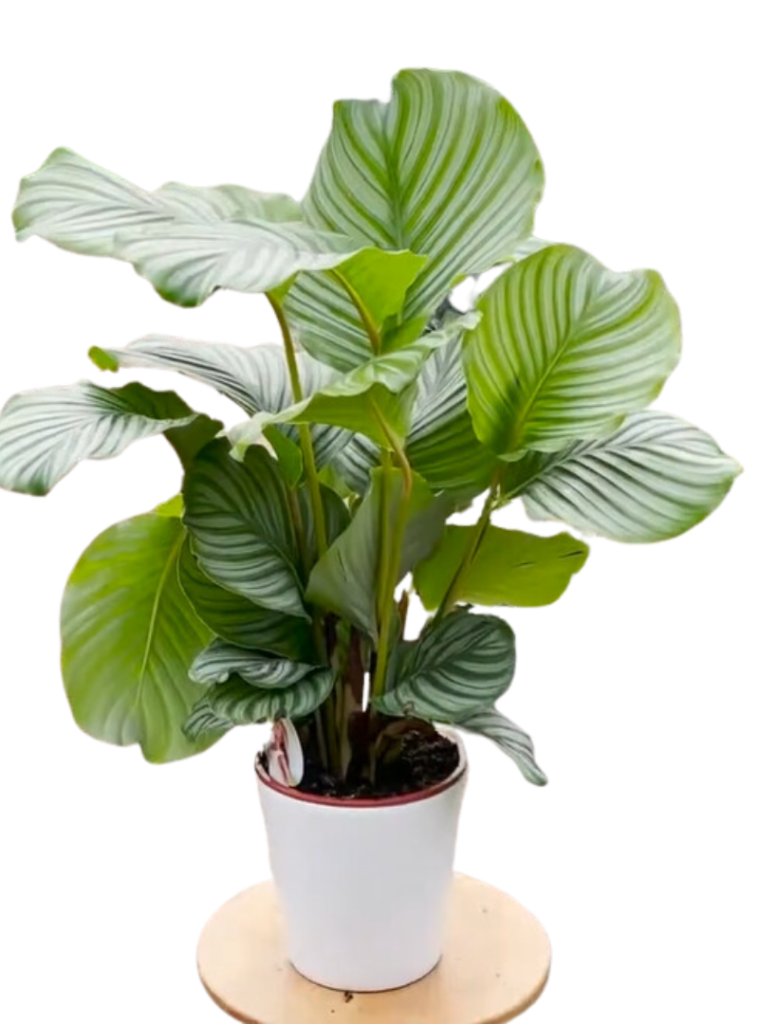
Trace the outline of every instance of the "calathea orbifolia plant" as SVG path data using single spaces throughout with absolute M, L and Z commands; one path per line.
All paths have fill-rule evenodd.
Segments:
M 36 234 L 70 251 L 127 260 L 168 302 L 195 307 L 220 288 L 267 295 L 281 330 L 283 346 L 244 348 L 156 336 L 90 353 L 97 366 L 170 369 L 207 383 L 235 402 L 248 418 L 229 429 L 190 408 L 177 395 L 135 384 L 109 389 L 88 382 L 18 395 L 8 402 L 0 420 L 0 484 L 16 491 L 43 495 L 81 459 L 113 457 L 135 439 L 163 433 L 185 469 L 181 497 L 104 532 L 81 557 L 66 588 L 62 611 L 63 675 L 76 721 L 93 736 L 120 744 L 138 743 L 151 762 L 181 758 L 205 748 L 233 725 L 281 719 L 334 775 L 371 774 L 409 724 L 449 723 L 494 739 L 532 782 L 544 782 L 528 737 L 495 708 L 515 672 L 514 635 L 504 619 L 471 606 L 539 606 L 557 600 L 586 559 L 587 545 L 566 533 L 542 538 L 490 524 L 493 511 L 520 497 L 530 515 L 624 542 L 650 542 L 676 536 L 705 518 L 725 496 L 739 468 L 705 433 L 660 411 L 645 411 L 678 361 L 681 334 L 677 309 L 660 276 L 652 271 L 612 272 L 577 247 L 540 243 L 530 235 L 544 170 L 531 136 L 509 103 L 486 85 L 463 74 L 413 70 L 398 74 L 390 102 L 338 102 L 333 127 L 303 202 L 236 186 L 192 188 L 173 183 L 147 193 L 67 150 L 56 150 L 40 170 L 23 180 L 13 218 L 20 240 Z M 505 268 L 467 313 L 456 312 L 448 298 L 457 282 L 502 264 Z M 418 639 L 403 638 L 410 578 L 430 616 Z M 473 526 L 448 525 L 449 517 L 484 493 L 482 512 Z

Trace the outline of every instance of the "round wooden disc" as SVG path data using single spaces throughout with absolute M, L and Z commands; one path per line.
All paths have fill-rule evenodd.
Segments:
M 212 999 L 231 1016 L 248 1024 L 425 1024 L 502 1024 L 523 1012 L 541 995 L 549 974 L 551 954 L 548 938 L 537 920 L 512 898 L 484 883 L 457 874 L 455 881 L 443 957 L 437 968 L 424 979 L 405 988 L 379 993 L 345 993 L 317 986 L 297 973 L 286 959 L 281 919 L 274 887 L 270 881 L 243 892 L 223 906 L 206 925 L 197 948 L 200 977 Z

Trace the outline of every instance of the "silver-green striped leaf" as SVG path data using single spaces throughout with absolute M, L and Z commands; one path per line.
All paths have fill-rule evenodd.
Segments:
M 174 392 L 155 392 L 137 383 L 114 389 L 104 389 L 88 382 L 81 382 L 72 386 L 47 388 L 19 394 L 10 399 L 0 414 L 0 487 L 34 495 L 44 495 L 82 460 L 111 458 L 119 454 L 133 441 L 189 427 L 198 417 Z
M 249 293 L 265 293 L 279 288 L 301 271 L 333 269 L 361 250 L 360 244 L 341 236 L 319 231 L 299 222 L 283 223 L 221 221 L 217 224 L 195 223 L 160 224 L 118 231 L 114 243 L 117 257 L 132 264 L 139 274 L 149 280 L 161 297 L 179 306 L 192 307 L 202 304 L 212 293 L 220 288 Z
M 50 155 L 40 169 L 22 180 L 13 213 L 13 220 L 19 241 L 37 235 L 64 249 L 83 254 L 116 257 L 115 237 L 118 231 L 178 222 L 214 224 L 221 220 L 249 219 L 279 222 L 298 222 L 303 216 L 299 204 L 288 196 L 255 192 L 239 186 L 221 186 L 213 188 L 194 188 L 170 182 L 154 192 L 144 190 L 65 148 L 58 148 Z
M 402 310 L 408 289 L 426 262 L 426 258 L 404 250 L 391 254 L 380 249 L 370 248 L 356 255 L 331 273 L 302 273 L 288 290 L 284 303 L 285 313 L 297 342 L 314 357 L 342 371 L 348 371 L 375 355 L 369 336 L 369 331 L 382 338 L 383 324 Z M 424 326 L 423 320 L 409 341 L 418 337 Z
M 377 638 L 377 607 L 379 583 L 379 553 L 383 500 L 387 503 L 391 537 L 398 528 L 399 507 L 403 491 L 402 471 L 395 469 L 388 472 L 387 493 L 383 495 L 385 478 L 382 470 L 374 470 L 369 492 L 357 510 L 350 524 L 312 569 L 306 594 L 309 600 L 351 622 L 372 637 Z M 451 507 L 446 500 L 435 497 L 421 477 L 414 475 L 408 518 L 403 538 L 398 580 L 431 551 L 441 535 Z
M 659 275 L 652 271 L 612 272 L 581 250 L 565 245 L 550 246 L 513 265 L 484 292 L 478 304 L 484 318 L 465 343 L 465 367 L 469 390 L 469 406 L 477 436 L 496 453 L 510 458 L 526 449 L 554 451 L 575 440 L 598 437 L 616 428 L 627 414 L 647 406 L 656 396 L 680 357 L 680 326 L 678 310 Z
M 261 651 L 246 650 L 216 638 L 211 644 L 196 657 L 190 669 L 190 678 L 193 682 L 204 685 L 227 683 L 233 675 L 237 675 L 246 683 L 262 689 L 283 689 L 298 683 L 315 670 L 314 665 L 274 656 Z
M 245 348 L 223 343 L 203 342 L 157 335 L 151 335 L 137 340 L 122 349 L 93 348 L 90 352 L 91 358 L 103 370 L 140 367 L 172 370 L 209 385 L 241 407 L 250 417 L 260 412 L 276 413 L 291 406 L 294 401 L 283 348 L 274 344 Z M 316 425 L 311 433 L 318 467 L 327 465 L 350 439 L 348 432 L 326 425 Z M 329 385 L 336 377 L 335 371 L 313 359 L 304 351 L 296 354 L 303 393 L 308 396 Z M 290 440 L 298 444 L 297 428 L 282 424 L 281 429 Z
M 423 631 L 419 639 L 403 646 L 393 676 L 392 689 L 374 702 L 377 710 L 392 716 L 411 716 L 455 724 L 484 706 L 489 706 L 508 689 L 514 675 L 516 658 L 514 634 L 509 625 L 497 617 L 471 614 L 465 609 L 459 609 L 440 619 L 432 621 Z
M 185 476 L 183 491 L 185 507 L 184 520 L 192 540 L 192 547 L 201 567 L 214 581 L 263 607 L 298 617 L 309 618 L 302 601 L 302 587 L 297 568 L 299 557 L 286 487 L 277 463 L 263 448 L 255 446 L 248 449 L 243 463 L 231 458 L 227 441 L 219 440 L 206 447 L 193 462 Z
M 371 473 L 381 462 L 381 447 L 374 442 L 359 434 L 355 434 L 348 443 L 338 454 L 334 464 L 335 471 L 351 490 L 362 495 L 368 490 L 371 482 Z
M 409 428 L 412 405 L 415 395 L 414 386 L 421 369 L 432 353 L 460 338 L 464 332 L 472 330 L 478 322 L 478 314 L 470 313 L 450 319 L 440 330 L 428 332 L 407 347 L 375 357 L 338 378 L 314 394 L 279 414 L 261 414 L 230 431 L 230 437 L 238 453 L 257 440 L 267 426 L 290 422 L 325 423 L 341 426 L 363 435 L 386 448 L 392 447 L 387 430 L 388 426 L 397 437 L 403 438 Z
M 111 527 L 99 536 L 81 556 L 67 584 L 61 609 L 62 667 L 65 689 L 76 721 L 85 732 L 101 740 L 122 746 L 139 743 L 146 760 L 159 763 L 187 757 L 206 748 L 217 736 L 207 736 L 200 742 L 188 741 L 181 728 L 198 696 L 197 687 L 188 680 L 189 665 L 212 637 L 180 588 L 176 569 L 186 532 L 177 516 L 149 512 Z
M 741 469 L 737 462 L 722 452 L 710 435 L 681 420 L 656 410 L 632 414 L 618 431 L 600 440 L 576 443 L 550 455 L 530 454 L 521 462 L 512 464 L 513 482 L 507 470 L 506 497 L 521 495 L 529 515 L 534 519 L 562 521 L 588 534 L 595 534 L 626 542 L 653 542 L 675 537 L 701 522 L 721 503 Z
M 461 342 L 457 340 L 435 351 L 424 364 L 417 379 L 417 390 L 406 445 L 406 453 L 412 468 L 427 480 L 433 490 L 447 492 L 463 503 L 486 489 L 499 463 L 497 457 L 476 439 L 467 407 L 467 389 L 461 358 Z M 369 486 L 371 470 L 380 463 L 380 447 L 367 438 L 357 434 L 336 454 L 335 469 L 355 492 L 364 493 Z
M 534 745 L 528 734 L 493 707 L 477 711 L 465 719 L 457 723 L 459 728 L 486 737 L 491 740 L 514 761 L 524 777 L 531 783 L 542 786 L 549 782 L 546 776 L 536 763 L 534 753 Z
M 365 244 L 303 222 L 300 206 L 287 196 L 257 193 L 235 185 L 195 189 L 172 182 L 153 193 L 141 189 L 70 151 L 57 149 L 37 172 L 22 180 L 13 216 L 19 240 L 36 234 L 69 251 L 124 259 L 152 283 L 162 297 L 181 306 L 197 306 L 220 287 L 246 292 L 266 292 L 285 285 L 300 271 L 333 269 L 366 248 Z
M 332 132 L 321 156 L 303 208 L 309 221 L 327 230 L 338 231 L 385 249 L 409 249 L 429 258 L 409 290 L 404 313 L 405 320 L 432 313 L 460 276 L 481 272 L 507 259 L 517 244 L 530 236 L 534 212 L 543 188 L 543 170 L 536 147 L 520 117 L 503 97 L 479 80 L 460 73 L 423 69 L 403 71 L 394 78 L 391 102 L 345 100 L 335 105 Z
M 295 660 L 305 660 L 314 657 L 313 637 L 308 623 L 304 620 L 262 607 L 237 594 L 218 585 L 199 567 L 188 538 L 181 553 L 179 565 L 180 585 L 200 618 L 219 637 L 236 646 L 270 653 Z
M 462 361 L 462 342 L 457 340 L 433 353 L 422 369 L 418 379 L 418 391 L 407 441 L 407 454 L 413 469 L 426 479 L 433 490 L 445 491 L 470 500 L 487 488 L 497 462 L 492 452 L 481 444 L 475 435 L 467 405 L 467 390 Z
M 295 684 L 285 689 L 259 689 L 238 678 L 212 688 L 195 706 L 185 724 L 185 734 L 192 739 L 203 737 L 207 732 L 215 733 L 221 728 L 274 721 L 282 718 L 301 719 L 314 712 L 328 697 L 334 686 L 334 675 L 330 669 L 319 669 Z

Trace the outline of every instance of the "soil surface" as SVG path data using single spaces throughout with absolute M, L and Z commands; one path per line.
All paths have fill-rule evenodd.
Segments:
M 442 782 L 458 767 L 460 758 L 459 749 L 455 742 L 438 733 L 428 734 L 411 730 L 403 737 L 400 755 L 391 762 L 380 761 L 377 766 L 376 779 L 373 783 L 366 779 L 349 779 L 345 782 L 324 771 L 312 761 L 306 760 L 304 779 L 297 788 L 302 792 L 323 796 L 348 800 L 355 799 L 380 799 L 412 794 Z

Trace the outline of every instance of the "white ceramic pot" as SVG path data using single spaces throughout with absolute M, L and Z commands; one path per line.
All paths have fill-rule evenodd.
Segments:
M 406 986 L 432 971 L 441 957 L 445 911 L 452 879 L 456 836 L 467 771 L 466 754 L 459 736 L 450 734 L 459 743 L 460 765 L 447 779 L 433 787 L 407 796 L 377 801 L 359 800 L 349 802 L 306 795 L 273 782 L 259 764 L 257 768 L 259 791 L 268 834 L 271 867 L 284 915 L 290 961 L 299 972 L 321 986 L 349 991 L 379 991 Z

